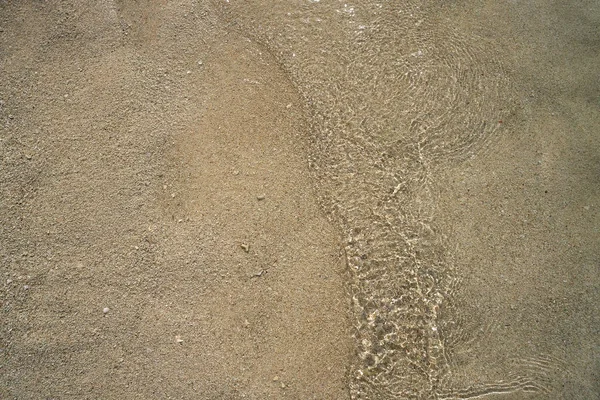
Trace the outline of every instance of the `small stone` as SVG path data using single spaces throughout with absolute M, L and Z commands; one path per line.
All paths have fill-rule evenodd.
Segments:
M 196 63 L 198 63 L 198 65 L 202 66 L 203 65 L 203 61 L 201 60 L 200 60 Z
M 14 281 L 11 279 L 7 279 L 6 282 L 7 285 L 9 285 Z
M 286 387 L 285 383 L 281 382 L 280 386 L 282 389 L 286 388 Z
M 182 340 L 181 336 L 177 335 L 175 338 L 176 342 L 180 344 L 183 343 L 183 338 Z
M 188 75 L 192 73 L 190 72 L 192 71 L 188 70 L 186 72 Z
M 258 272 L 251 275 L 250 278 L 257 278 L 262 276 L 268 272 L 266 270 L 262 270 Z
M 250 246 L 247 244 L 243 243 L 239 246 L 247 253 L 249 252 Z
M 108 307 L 104 307 L 106 308 L 103 308 L 103 314 L 105 314 L 105 315 L 109 313 L 110 309 Z
M 25 290 L 29 290 L 30 288 L 30 286 L 28 285 L 24 285 L 23 288 Z
M 279 377 L 277 376 L 276 375 L 273 379 L 274 383 L 275 382 L 279 381 Z
M 257 198 L 259 201 L 264 200 L 266 196 L 264 195 L 266 194 L 260 194 L 262 195 L 258 195 Z

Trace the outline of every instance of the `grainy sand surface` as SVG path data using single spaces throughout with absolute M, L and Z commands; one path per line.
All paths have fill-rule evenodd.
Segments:
M 184 3 L 50 3 L 24 2 L 1 5 L 2 77 L 2 145 L 1 253 L 2 259 L 1 398 L 176 398 L 213 399 L 258 398 L 343 398 L 350 345 L 350 330 L 347 317 L 348 301 L 343 288 L 345 266 L 338 233 L 319 209 L 307 172 L 306 151 L 307 130 L 300 99 L 272 59 L 237 34 L 221 29 L 201 6 Z
M 382 2 L 294 1 L 0 1 L 0 399 L 398 399 L 592 399 L 600 396 L 600 259 L 597 248 L 600 241 L 600 87 L 598 82 L 600 9 L 593 0 L 573 5 L 541 1 Z

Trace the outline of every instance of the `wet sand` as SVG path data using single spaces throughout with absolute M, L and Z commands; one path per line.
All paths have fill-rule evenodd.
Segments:
M 599 397 L 600 300 L 598 245 L 599 166 L 598 6 L 589 1 L 573 6 L 532 2 L 471 1 L 448 4 L 421 2 L 348 4 L 320 1 L 282 3 L 223 1 L 45 3 L 0 1 L 0 234 L 2 325 L 0 332 L 0 398 L 389 399 L 588 399 Z
M 57 5 L 22 2 L 2 5 L 2 199 L 2 309 L 0 398 L 188 398 L 192 399 L 343 398 L 346 392 L 345 380 L 351 343 L 347 315 L 348 301 L 343 287 L 345 268 L 338 233 L 319 209 L 309 178 L 306 159 L 307 131 L 300 100 L 272 59 L 240 36 L 220 28 L 201 7 L 183 2 L 154 7 L 155 3 L 64 3 Z

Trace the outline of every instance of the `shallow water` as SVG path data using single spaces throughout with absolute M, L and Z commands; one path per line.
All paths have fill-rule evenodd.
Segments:
M 473 1 L 461 2 L 312 1 L 278 2 L 228 0 L 216 3 L 225 22 L 269 51 L 276 58 L 305 101 L 311 120 L 311 165 L 324 209 L 344 232 L 356 351 L 349 379 L 352 399 L 509 397 L 524 398 L 589 398 L 599 394 L 594 378 L 598 371 L 598 332 L 592 327 L 598 318 L 574 305 L 572 282 L 555 278 L 559 275 L 574 277 L 575 284 L 581 284 L 580 272 L 591 278 L 590 289 L 580 302 L 598 310 L 598 260 L 591 249 L 598 232 L 590 223 L 579 229 L 587 255 L 585 271 L 581 271 L 580 259 L 566 257 L 545 270 L 531 267 L 526 275 L 509 266 L 517 263 L 510 255 L 530 258 L 520 267 L 544 264 L 543 243 L 554 242 L 564 228 L 533 217 L 533 225 L 512 229 L 523 220 L 493 221 L 492 212 L 555 214 L 555 201 L 578 202 L 586 196 L 588 211 L 598 201 L 598 189 L 589 187 L 594 181 L 583 181 L 580 190 L 541 200 L 536 210 L 527 207 L 534 196 L 515 189 L 517 181 L 539 188 L 554 180 L 556 185 L 567 184 L 569 177 L 555 177 L 563 146 L 589 150 L 587 156 L 571 160 L 583 169 L 597 170 L 597 154 L 586 145 L 597 144 L 598 112 L 587 108 L 578 123 L 585 133 L 579 142 L 564 143 L 570 121 L 563 114 L 599 101 L 594 63 L 597 59 L 599 8 L 588 2 L 570 8 L 553 4 L 510 2 L 499 4 Z M 567 338 L 578 335 L 585 330 L 586 361 L 574 366 Z M 556 86 L 573 73 L 581 76 L 580 86 L 562 85 L 572 109 L 558 103 Z M 533 152 L 550 153 L 555 149 L 545 177 L 531 167 Z M 466 202 L 459 195 L 468 181 L 477 188 L 492 186 L 497 190 L 467 194 Z M 563 306 L 559 311 L 543 307 L 551 290 Z M 555 60 L 587 53 L 583 64 Z M 538 124 L 549 112 L 555 120 L 553 125 Z M 569 319 L 576 315 L 582 319 L 571 332 Z M 516 315 L 519 309 L 520 324 L 507 328 Z M 511 288 L 502 288 L 503 278 L 514 282 Z M 478 219 L 479 237 L 472 232 Z M 578 103 L 587 84 L 584 103 Z

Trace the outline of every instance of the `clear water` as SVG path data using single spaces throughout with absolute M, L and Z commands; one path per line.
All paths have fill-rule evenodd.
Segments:
M 557 39 L 568 47 L 569 26 L 579 25 L 585 51 L 597 56 L 599 9 L 590 2 L 570 9 L 556 5 L 513 2 L 362 1 L 354 3 L 321 0 L 278 2 L 228 0 L 216 3 L 224 22 L 265 48 L 276 58 L 304 99 L 312 125 L 310 162 L 324 208 L 343 232 L 348 266 L 356 353 L 349 376 L 352 399 L 445 398 L 469 398 L 488 395 L 545 398 L 585 398 L 599 394 L 589 375 L 577 384 L 560 371 L 578 374 L 567 362 L 569 350 L 554 348 L 553 332 L 536 331 L 541 337 L 526 337 L 526 330 L 514 330 L 508 346 L 485 339 L 503 334 L 497 328 L 510 314 L 474 307 L 468 275 L 479 267 L 469 267 L 458 247 L 462 243 L 451 230 L 461 222 L 448 221 L 444 184 L 456 171 L 468 171 L 471 160 L 490 157 L 509 142 L 541 128 L 533 125 L 542 108 L 548 111 L 549 97 L 533 100 L 540 93 L 551 96 L 548 82 L 560 81 L 553 60 L 569 52 L 552 45 Z M 572 259 L 555 272 L 577 275 Z M 591 354 L 583 368 L 598 372 L 598 359 Z M 524 292 L 533 291 L 525 276 L 514 276 Z M 597 356 L 598 335 L 584 339 Z M 581 123 L 592 129 L 599 118 L 593 115 Z M 598 83 L 593 81 L 592 101 L 598 104 Z M 597 290 L 585 300 L 597 308 Z M 537 288 L 555 284 L 542 277 Z M 498 273 L 498 268 L 486 272 L 490 280 Z M 587 21 L 577 20 L 577 15 L 587 15 Z M 598 259 L 590 256 L 596 272 Z M 593 288 L 598 289 L 598 278 L 594 276 Z M 482 343 L 497 343 L 483 350 Z M 507 299 L 496 299 L 496 307 Z

